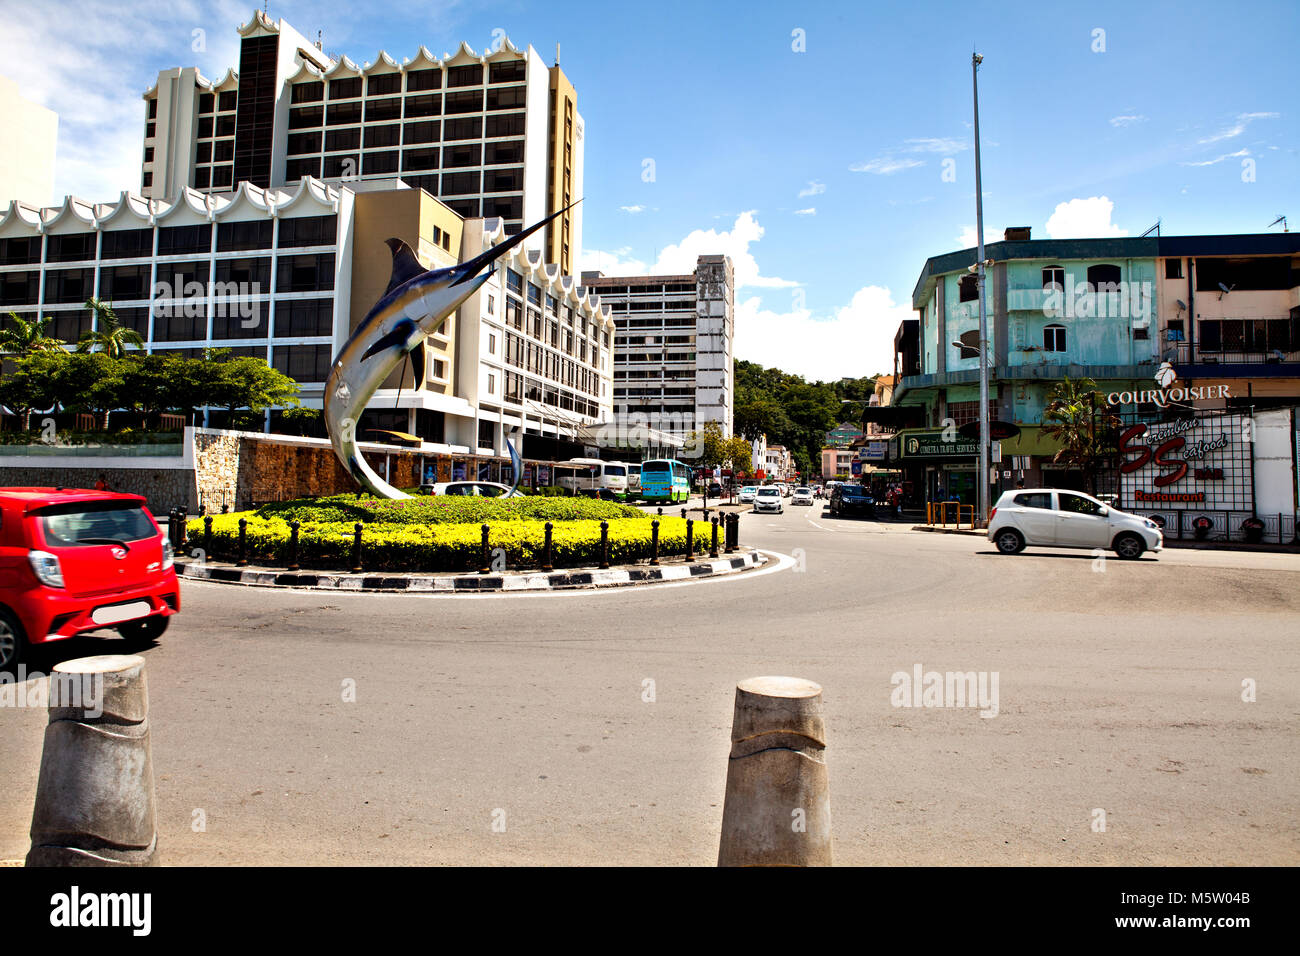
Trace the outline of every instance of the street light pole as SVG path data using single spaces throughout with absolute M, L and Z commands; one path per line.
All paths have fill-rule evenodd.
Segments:
M 989 387 L 988 365 L 989 345 L 987 326 L 985 290 L 986 285 L 983 228 L 977 71 L 983 57 L 977 53 L 972 53 L 972 73 L 974 117 L 975 182 L 977 223 L 977 280 L 979 323 L 979 410 L 980 432 L 977 515 L 981 526 L 986 524 L 989 511 L 989 467 L 990 425 L 988 413 Z

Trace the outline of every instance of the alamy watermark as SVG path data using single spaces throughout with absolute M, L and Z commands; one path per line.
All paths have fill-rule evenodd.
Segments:
M 38 671 L 28 672 L 25 665 L 19 664 L 13 674 L 0 670 L 0 707 L 61 708 L 81 710 L 87 718 L 97 718 L 103 714 L 104 687 L 103 673 L 82 674 L 56 673 L 48 675 Z
M 999 712 L 999 672 L 950 672 L 924 671 L 922 664 L 916 663 L 911 673 L 904 671 L 895 672 L 891 678 L 891 704 L 895 707 L 956 708 L 979 707 L 982 719 L 996 717 Z
M 1104 318 L 1150 319 L 1154 300 L 1153 284 L 1147 281 L 1137 282 L 1120 281 L 1095 283 L 1077 280 L 1073 274 L 1065 272 L 1063 283 L 1055 281 L 1044 287 L 1043 314 L 1050 317 L 1081 318 Z
M 254 328 L 260 325 L 263 303 L 255 299 L 262 294 L 261 283 L 186 280 L 184 274 L 175 274 L 170 282 L 164 278 L 154 283 L 152 295 L 152 311 L 155 316 L 195 318 L 207 316 L 210 295 L 214 318 L 239 318 L 241 328 Z

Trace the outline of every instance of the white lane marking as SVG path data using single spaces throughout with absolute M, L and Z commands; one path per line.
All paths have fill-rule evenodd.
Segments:
M 557 589 L 537 592 L 518 592 L 510 593 L 492 592 L 478 593 L 471 591 L 447 593 L 395 592 L 373 591 L 369 592 L 322 589 L 275 587 L 274 592 L 315 597 L 327 595 L 383 596 L 388 594 L 420 599 L 466 599 L 569 598 L 600 594 L 632 594 L 650 590 L 707 584 L 718 584 L 741 580 L 747 580 L 795 567 L 795 561 L 791 556 L 766 549 L 754 550 L 769 557 L 768 564 L 757 570 L 736 571 L 727 574 L 694 576 L 687 580 L 658 582 L 647 584 L 592 588 Z M 181 578 L 185 583 L 201 587 L 223 588 L 232 586 L 231 582 L 223 582 L 201 579 Z

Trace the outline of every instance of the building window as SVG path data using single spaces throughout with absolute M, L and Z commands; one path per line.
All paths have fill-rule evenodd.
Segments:
M 404 116 L 408 118 L 436 115 L 440 112 L 440 101 L 441 97 L 438 93 L 430 95 L 409 96 L 405 98 Z
M 439 149 L 435 148 L 427 148 L 423 149 L 410 149 L 403 151 L 402 158 L 403 170 L 436 170 L 438 166 Z
M 524 86 L 516 86 L 488 90 L 486 98 L 486 109 L 490 111 L 520 108 L 526 106 L 526 91 Z
M 355 155 L 325 156 L 323 167 L 323 175 L 327 178 L 343 177 L 348 178 L 353 178 L 357 176 L 359 168 L 359 158 Z
M 270 249 L 272 242 L 274 223 L 269 218 L 253 221 L 218 223 L 217 242 L 217 252 L 223 252 Z
M 357 98 L 361 95 L 362 82 L 360 77 L 330 80 L 329 89 L 329 100 Z
M 393 124 L 384 126 L 365 128 L 365 144 L 366 148 L 383 147 L 394 147 L 400 145 L 400 135 L 401 131 L 400 124 Z
M 509 82 L 522 82 L 526 76 L 526 66 L 524 60 L 515 60 L 489 64 L 489 83 L 493 84 Z
M 488 350 L 490 355 L 495 355 L 496 351 L 496 335 L 489 333 Z
M 494 115 L 486 118 L 485 136 L 489 138 L 513 136 L 522 136 L 524 132 L 524 113 L 519 113 L 503 115 Z
M 238 97 L 237 91 L 224 91 L 219 94 L 217 112 L 230 112 L 235 111 L 237 107 Z
M 489 395 L 495 395 L 495 375 L 490 373 L 487 375 L 487 390 Z
M 294 84 L 291 88 L 291 103 L 297 104 L 301 103 L 318 102 L 324 99 L 324 84 L 320 81 Z
M 311 107 L 290 109 L 289 124 L 289 129 L 317 128 L 322 125 L 324 114 L 324 107 Z M 209 123 L 207 135 L 211 135 L 210 121 L 201 119 L 199 126 L 199 137 L 204 136 L 204 122 Z
M 381 152 L 369 152 L 364 155 L 364 163 L 363 172 L 370 175 L 395 173 L 398 169 L 399 152 L 395 150 Z
M 449 168 L 480 166 L 482 161 L 482 144 L 473 144 L 444 147 L 444 155 L 443 166 Z
M 367 81 L 367 95 L 387 95 L 401 92 L 401 73 L 392 73 L 369 77 Z
M 488 306 L 487 310 L 489 315 L 494 314 L 494 307 L 495 301 L 494 296 L 490 295 L 488 297 Z
M 485 148 L 484 165 L 502 165 L 523 162 L 523 141 L 509 141 L 488 143 Z
M 308 300 L 282 300 L 277 303 L 275 317 L 275 337 L 302 337 L 331 335 L 333 330 L 332 299 L 310 299 Z
M 106 260 L 115 259 L 147 257 L 151 256 L 153 243 L 153 229 L 108 230 L 102 234 L 101 247 L 101 258 Z M 37 248 L 39 256 L 39 240 L 37 240 Z M 0 258 L 0 265 L 4 260 Z
M 179 255 L 192 255 L 207 254 L 211 247 L 211 224 L 188 226 L 162 227 L 158 229 L 158 256 Z M 160 273 L 164 268 L 171 269 L 172 265 L 160 266 Z
M 212 93 L 202 93 L 199 97 L 199 114 L 209 114 L 214 112 L 215 108 L 215 95 Z
M 47 270 L 45 274 L 45 290 L 44 301 L 48 304 L 82 304 L 93 295 L 94 268 L 84 269 Z
M 307 158 L 291 159 L 286 162 L 286 178 L 292 182 L 306 176 L 319 178 L 321 174 L 321 158 L 317 156 Z
M 483 173 L 483 189 L 484 193 L 515 192 L 523 189 L 523 167 L 510 169 L 492 170 Z
M 334 287 L 334 270 L 335 258 L 333 253 L 316 255 L 281 256 L 277 266 L 277 291 L 285 292 L 331 291 Z
M 478 425 L 478 446 L 482 448 L 492 448 L 494 443 L 495 423 L 488 421 L 480 421 Z
M 1066 352 L 1066 330 L 1064 326 L 1055 324 L 1044 327 L 1044 350 L 1050 352 Z
M 1183 279 L 1182 258 L 1172 258 L 1165 261 L 1165 273 L 1167 279 Z
M 325 148 L 328 152 L 356 149 L 360 144 L 360 128 L 355 128 L 340 130 L 333 130 L 328 132 L 325 137 Z
M 444 109 L 445 114 L 459 114 L 483 111 L 483 92 L 479 90 L 454 93 L 446 93 Z
M 447 68 L 447 88 L 483 85 L 483 69 L 481 65 L 470 65 Z
M 362 116 L 362 105 L 360 101 L 330 104 L 326 117 L 326 125 L 331 126 L 357 124 L 361 122 Z
M 1064 292 L 1065 288 L 1065 273 L 1063 267 L 1047 267 L 1042 270 L 1042 286 L 1045 292 L 1053 290 L 1060 292 Z
M 332 346 L 328 344 L 321 345 L 275 346 L 272 350 L 272 363 L 273 367 L 298 382 L 323 382 L 328 376 L 331 363 Z
M 94 260 L 96 256 L 96 236 L 94 232 L 48 236 L 46 255 L 46 262 L 70 262 L 88 260 Z
M 280 248 L 332 245 L 336 242 L 337 220 L 335 216 L 311 216 L 307 217 L 287 218 L 281 220 L 278 243 Z
M 962 302 L 973 301 L 978 299 L 978 276 L 972 274 L 968 274 L 960 277 L 958 285 L 959 301 Z
M 415 122 L 405 124 L 404 143 L 408 145 L 436 142 L 438 138 L 439 122 Z
M 443 141 L 478 139 L 482 138 L 482 117 L 468 117 L 467 118 L 449 119 L 444 122 Z
M 402 101 L 400 97 L 392 97 L 383 99 L 366 101 L 365 116 L 367 122 L 396 120 L 401 118 Z
M 216 126 L 216 136 L 221 137 L 230 137 L 235 135 L 236 127 L 236 116 L 232 115 L 223 115 L 217 117 Z
M 410 92 L 437 89 L 441 88 L 441 71 L 437 69 L 426 69 L 407 72 L 407 91 Z
M 269 290 L 271 261 L 269 257 L 243 258 L 218 259 L 215 264 L 214 280 L 218 283 L 238 285 L 241 295 L 256 295 Z
M 1087 283 L 1092 291 L 1112 291 L 1121 281 L 1122 274 L 1119 266 L 1110 264 L 1091 265 L 1087 271 Z
M 958 339 L 959 355 L 959 359 L 967 359 L 979 357 L 979 333 L 976 329 L 961 334 Z
M 213 167 L 211 184 L 214 188 L 231 186 L 233 182 L 233 168 L 230 164 L 221 166 Z
M 465 173 L 444 173 L 442 177 L 442 185 L 441 194 L 445 196 L 478 193 L 480 183 L 480 174 L 476 172 L 469 172 Z

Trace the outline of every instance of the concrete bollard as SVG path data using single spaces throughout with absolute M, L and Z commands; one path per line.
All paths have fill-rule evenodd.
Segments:
M 144 657 L 129 655 L 106 655 L 70 660 L 56 665 L 50 679 L 49 722 L 46 728 L 26 865 L 60 867 L 95 866 L 150 866 L 158 864 L 154 789 L 148 723 L 148 698 Z
M 747 679 L 737 684 L 718 866 L 831 866 L 832 847 L 828 773 L 824 755 L 825 737 L 820 684 L 796 678 L 770 676 Z

